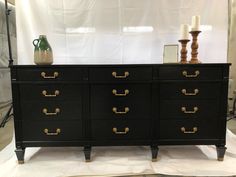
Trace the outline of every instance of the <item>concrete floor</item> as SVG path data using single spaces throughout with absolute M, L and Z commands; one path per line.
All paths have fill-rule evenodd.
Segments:
M 13 135 L 13 130 L 14 126 L 13 119 L 11 119 L 5 126 L 4 128 L 0 128 L 0 151 L 11 142 Z
M 235 135 L 236 133 L 236 118 L 233 119 L 229 121 L 228 120 L 227 126 Z

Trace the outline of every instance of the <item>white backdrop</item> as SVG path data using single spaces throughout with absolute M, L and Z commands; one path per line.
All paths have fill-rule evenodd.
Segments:
M 227 56 L 228 11 L 228 0 L 134 0 L 37 0 L 16 0 L 16 6 L 18 49 L 18 64 L 33 64 L 33 49 L 32 40 L 36 38 L 41 34 L 46 34 L 54 52 L 54 63 L 59 64 L 110 63 L 162 63 L 164 45 L 171 44 L 178 44 L 180 24 L 186 23 L 191 24 L 191 16 L 196 15 L 201 15 L 202 32 L 199 38 L 199 57 L 202 62 L 227 62 Z

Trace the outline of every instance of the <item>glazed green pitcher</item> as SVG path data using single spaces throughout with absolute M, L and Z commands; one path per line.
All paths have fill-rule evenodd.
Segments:
M 35 64 L 42 65 L 49 65 L 53 63 L 53 54 L 52 49 L 49 43 L 48 43 L 46 35 L 40 35 L 38 39 L 33 40 L 33 45 L 35 46 L 34 53 L 34 60 Z

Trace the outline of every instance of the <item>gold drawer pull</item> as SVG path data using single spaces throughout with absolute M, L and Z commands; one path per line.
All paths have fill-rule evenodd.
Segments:
M 44 133 L 49 136 L 56 136 L 60 134 L 61 133 L 61 129 L 59 128 L 57 128 L 55 132 L 48 132 L 50 131 L 46 128 L 45 130 L 44 128 Z
M 188 75 L 188 73 L 185 69 L 182 73 L 183 75 L 184 76 L 188 78 L 194 78 L 199 76 L 200 72 L 199 70 L 196 70 L 194 75 Z
M 187 90 L 186 89 L 182 89 L 182 93 L 187 96 L 194 96 L 198 94 L 199 93 L 199 89 L 194 89 L 194 92 L 192 93 L 187 93 Z
M 129 90 L 127 89 L 125 89 L 124 93 L 117 93 L 117 90 L 115 89 L 113 89 L 112 92 L 115 96 L 127 96 L 129 94 Z
M 127 70 L 126 72 L 125 70 L 124 75 L 121 76 L 117 75 L 117 72 L 112 72 L 112 76 L 116 78 L 127 78 L 129 76 L 129 72 Z
M 45 79 L 54 79 L 58 77 L 59 75 L 59 73 L 58 72 L 54 72 L 53 75 L 54 76 L 47 76 L 45 72 L 41 72 L 41 76 Z
M 54 116 L 58 114 L 59 112 L 60 114 L 60 109 L 58 108 L 55 109 L 55 112 L 51 113 L 48 113 L 48 111 L 45 107 L 42 111 L 46 116 Z
M 113 107 L 112 110 L 115 114 L 124 114 L 128 113 L 130 109 L 128 108 L 130 107 L 125 107 L 125 108 L 123 112 L 121 111 L 117 111 L 117 108 L 115 107 Z
M 197 132 L 198 130 L 198 128 L 197 127 L 193 127 L 192 131 L 186 131 L 185 127 L 182 127 L 181 130 L 183 133 L 188 134 L 193 134 Z
M 43 90 L 42 93 L 45 97 L 55 97 L 59 95 L 60 94 L 59 90 L 55 90 L 54 93 L 55 94 L 47 94 L 47 91 L 45 90 Z
M 188 111 L 187 112 L 186 107 L 182 107 L 181 110 L 182 111 L 186 114 L 194 114 L 198 111 L 198 107 L 194 107 L 193 110 L 194 111 Z
M 127 126 L 122 133 L 120 130 L 119 132 L 115 126 L 112 130 L 114 132 L 112 133 L 119 134 L 127 134 L 129 132 L 129 128 Z

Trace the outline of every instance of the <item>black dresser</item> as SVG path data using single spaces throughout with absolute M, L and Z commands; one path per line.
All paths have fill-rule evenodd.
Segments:
M 216 145 L 218 160 L 223 160 L 226 148 L 225 144 L 227 103 L 229 64 L 215 64 L 183 64 L 111 65 L 53 65 L 47 66 L 25 65 L 16 65 L 11 67 L 12 86 L 16 145 L 16 153 L 19 164 L 24 162 L 25 147 L 83 146 L 86 161 L 90 161 L 91 146 L 123 146 L 146 145 L 151 147 L 152 160 L 156 162 L 158 151 L 158 146 L 163 145 Z

